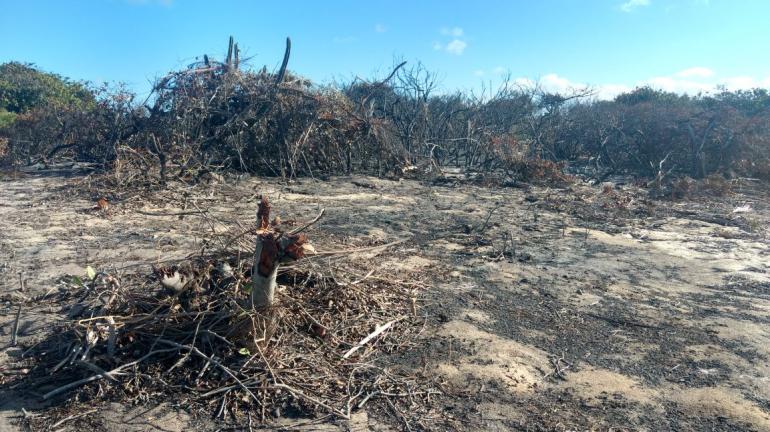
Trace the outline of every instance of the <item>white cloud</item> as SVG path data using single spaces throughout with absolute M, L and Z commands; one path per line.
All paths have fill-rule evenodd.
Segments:
M 543 87 L 545 89 L 556 92 L 561 93 L 568 91 L 573 88 L 575 88 L 575 84 L 569 80 L 556 74 L 551 73 L 544 76 L 540 79 L 540 83 Z
M 714 75 L 714 71 L 708 68 L 704 67 L 693 67 L 680 71 L 675 75 L 682 78 L 708 78 Z
M 640 7 L 645 7 L 650 5 L 650 0 L 629 0 L 624 3 L 620 5 L 620 10 L 627 12 L 631 12 L 636 9 Z
M 379 33 L 383 33 L 387 31 L 387 27 L 383 24 L 379 23 L 377 24 L 376 24 L 374 28 L 375 32 Z
M 730 90 L 745 90 L 755 88 L 761 88 L 770 89 L 770 76 L 766 77 L 763 79 L 756 79 L 752 77 L 744 76 L 737 76 L 724 79 L 718 83 Z
M 451 36 L 456 38 L 461 37 L 464 35 L 464 30 L 460 27 L 454 26 L 456 27 L 450 27 L 452 28 L 445 27 L 441 29 L 441 34 L 447 36 Z
M 534 81 L 528 78 L 522 77 L 516 78 L 512 80 L 513 84 L 521 87 L 528 88 L 540 87 L 542 89 L 548 92 L 557 93 L 569 93 L 577 90 L 581 90 L 590 86 L 586 84 L 572 81 L 555 73 L 551 73 L 541 77 L 538 81 Z
M 681 79 L 675 76 L 662 76 L 658 77 L 654 77 L 639 83 L 640 85 L 647 86 L 657 89 L 669 92 L 677 93 L 698 94 L 696 93 L 706 92 L 712 89 L 714 85 L 709 83 L 694 81 L 686 79 Z
M 747 76 L 737 76 L 721 78 L 713 78 L 713 74 L 708 74 L 704 70 L 689 74 L 690 77 L 701 78 L 697 81 L 686 77 L 687 73 L 683 75 L 681 71 L 670 76 L 658 76 L 636 82 L 632 85 L 611 83 L 602 84 L 598 85 L 573 81 L 567 78 L 554 73 L 545 75 L 537 81 L 522 77 L 511 80 L 513 84 L 526 88 L 533 88 L 537 86 L 546 91 L 557 93 L 567 93 L 589 87 L 593 89 L 595 97 L 602 100 L 609 100 L 622 93 L 630 91 L 637 87 L 648 86 L 658 90 L 681 94 L 714 93 L 721 87 L 731 91 L 758 88 L 770 89 L 770 76 L 759 78 Z
M 461 56 L 469 44 L 461 37 L 464 35 L 464 30 L 459 27 L 445 27 L 440 30 L 441 36 L 448 36 L 448 38 L 441 38 L 445 40 L 452 39 L 445 43 L 439 42 L 433 42 L 433 49 L 439 51 L 444 51 L 450 54 Z
M 511 81 L 514 85 L 529 89 L 539 87 L 546 92 L 568 94 L 572 92 L 590 88 L 594 90 L 594 94 L 598 99 L 607 100 L 612 99 L 619 94 L 632 90 L 634 88 L 621 84 L 616 84 L 592 85 L 585 83 L 573 81 L 567 78 L 554 73 L 550 73 L 542 77 L 537 81 L 523 77 L 516 78 Z
M 770 89 L 770 76 L 762 78 L 758 78 L 747 76 L 736 76 L 696 81 L 689 79 L 681 79 L 678 75 L 673 77 L 655 77 L 637 84 L 638 85 L 648 85 L 654 88 L 666 91 L 683 94 L 684 93 L 688 94 L 709 93 L 717 91 L 720 86 L 730 91 L 745 90 L 756 88 Z
M 604 100 L 609 100 L 613 99 L 620 94 L 626 92 L 633 90 L 633 88 L 623 84 L 603 84 L 595 88 L 596 92 L 595 95 L 597 99 Z
M 512 82 L 514 85 L 526 88 L 530 88 L 535 86 L 537 84 L 532 80 L 528 78 L 520 77 L 512 80 Z
M 739 90 L 748 89 L 760 86 L 759 82 L 753 78 L 748 76 L 736 76 L 727 78 L 722 83 L 726 88 Z
M 457 55 L 462 55 L 467 46 L 467 43 L 459 39 L 454 39 L 445 46 L 445 50 L 449 53 Z

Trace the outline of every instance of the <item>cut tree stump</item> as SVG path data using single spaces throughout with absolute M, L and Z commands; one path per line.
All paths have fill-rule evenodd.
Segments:
M 270 213 L 271 207 L 267 198 L 262 196 L 259 205 L 257 215 L 257 223 L 259 227 L 257 231 L 255 253 L 252 275 L 251 307 L 255 309 L 265 309 L 271 307 L 274 301 L 277 274 L 280 263 L 298 260 L 302 258 L 307 251 L 313 251 L 312 246 L 308 243 L 306 235 L 298 231 L 287 233 L 278 231 L 275 225 L 270 224 Z

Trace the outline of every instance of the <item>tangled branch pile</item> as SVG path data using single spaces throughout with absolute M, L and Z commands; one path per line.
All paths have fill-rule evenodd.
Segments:
M 213 62 L 207 58 L 186 70 L 170 74 L 158 82 L 154 88 L 155 99 L 140 133 L 134 136 L 121 156 L 125 157 L 145 143 L 148 151 L 160 159 L 162 177 L 165 172 L 166 160 L 177 164 L 182 175 L 194 175 L 203 170 L 224 168 L 266 175 L 301 176 L 368 170 L 399 153 L 397 148 L 387 148 L 384 125 L 362 116 L 344 95 L 334 89 L 313 87 L 306 81 L 285 71 L 290 52 L 290 44 L 288 40 L 282 68 L 275 74 L 263 70 L 256 72 L 240 70 L 230 54 L 224 63 Z M 231 52 L 238 52 L 231 39 Z
M 114 274 L 92 272 L 88 281 L 70 276 L 61 282 L 58 295 L 51 301 L 67 315 L 67 320 L 47 340 L 29 350 L 32 370 L 27 378 L 25 388 L 41 392 L 44 399 L 66 398 L 79 401 L 110 398 L 126 401 L 169 400 L 181 407 L 198 407 L 215 416 L 242 421 L 254 412 L 262 421 L 279 416 L 302 417 L 321 415 L 349 419 L 352 413 L 368 404 L 375 406 L 388 400 L 387 406 L 416 409 L 433 392 L 428 381 L 414 379 L 414 372 L 378 365 L 378 358 L 411 344 L 421 325 L 416 306 L 417 283 L 366 275 L 367 262 L 337 264 L 314 262 L 313 258 L 279 273 L 276 300 L 269 308 L 251 308 L 250 294 L 254 281 L 251 256 L 245 251 L 196 257 L 178 265 L 155 269 L 154 275 L 136 275 L 119 280 Z

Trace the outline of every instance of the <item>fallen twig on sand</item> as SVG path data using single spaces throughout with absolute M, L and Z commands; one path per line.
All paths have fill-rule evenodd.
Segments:
M 98 411 L 97 409 L 93 409 L 80 413 L 71 415 L 58 421 L 52 425 L 51 424 L 50 429 L 54 429 L 60 426 L 69 421 L 89 415 Z
M 564 373 L 567 369 L 570 369 L 573 365 L 565 359 L 565 355 L 564 353 L 559 357 L 552 355 L 549 357 L 549 361 L 554 369 L 550 372 L 543 376 L 543 380 L 544 380 L 553 375 L 563 380 L 566 380 Z M 564 363 L 564 366 L 561 364 Z
M 341 358 L 346 359 L 349 357 L 359 349 L 366 345 L 369 341 L 375 338 L 387 330 L 396 322 L 401 318 L 394 320 L 390 321 L 380 326 L 377 326 L 373 332 L 369 334 L 357 344 L 345 353 Z

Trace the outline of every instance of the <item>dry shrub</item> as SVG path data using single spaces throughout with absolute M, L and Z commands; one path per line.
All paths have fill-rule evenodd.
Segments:
M 612 190 L 608 193 L 603 192 L 599 200 L 601 207 L 605 209 L 628 210 L 635 200 L 631 194 L 619 192 Z
M 508 180 L 530 182 L 554 183 L 558 184 L 565 183 L 570 183 L 575 179 L 564 173 L 565 162 L 556 162 L 530 155 L 531 151 L 528 145 L 512 136 L 508 135 L 500 137 L 491 137 L 488 149 L 490 153 L 488 157 L 493 163 L 492 170 L 499 169 L 504 173 Z
M 738 174 L 748 177 L 755 178 L 767 181 L 770 181 L 770 159 L 761 158 L 761 159 L 755 160 L 743 159 L 738 161 L 733 165 Z
M 696 189 L 696 181 L 689 177 L 684 177 L 672 181 L 670 189 L 670 195 L 672 199 L 686 199 L 692 196 L 693 193 Z
M 731 182 L 719 174 L 713 174 L 708 176 L 699 183 L 700 192 L 707 195 L 720 197 L 728 195 L 732 193 L 733 187 Z
M 670 199 L 692 199 L 702 197 L 721 197 L 729 195 L 733 190 L 732 182 L 726 179 L 721 175 L 717 174 L 713 174 L 703 179 L 698 180 L 687 177 L 676 178 L 667 185 L 656 191 L 659 196 L 664 196 L 666 193 Z
M 563 183 L 571 183 L 575 179 L 571 176 L 564 173 L 566 162 L 556 162 L 548 159 L 532 158 L 521 162 L 521 168 L 520 172 L 524 173 L 524 178 L 530 181 L 541 182 L 554 183 L 558 184 Z

